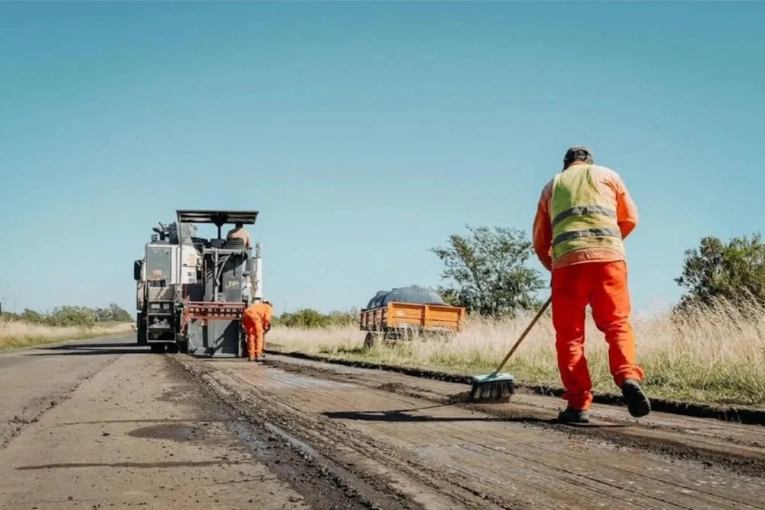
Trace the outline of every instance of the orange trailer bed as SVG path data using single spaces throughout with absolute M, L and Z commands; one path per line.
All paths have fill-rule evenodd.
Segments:
M 414 330 L 432 332 L 438 331 L 455 333 L 462 330 L 465 316 L 465 308 L 442 305 L 431 305 L 397 302 L 390 302 L 385 305 L 370 309 L 365 309 L 360 312 L 360 327 L 361 331 L 378 332 L 385 332 L 399 330 Z

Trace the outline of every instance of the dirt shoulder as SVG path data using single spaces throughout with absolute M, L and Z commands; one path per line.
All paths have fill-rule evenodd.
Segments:
M 609 507 L 630 508 L 686 508 L 691 510 L 765 507 L 765 454 L 762 428 L 703 420 L 691 421 L 685 429 L 672 421 L 678 417 L 657 413 L 637 424 L 625 413 L 616 416 L 613 408 L 595 410 L 596 423 L 584 429 L 556 424 L 550 398 L 527 395 L 503 408 L 495 406 L 474 407 L 459 400 L 465 385 L 420 379 L 397 374 L 270 356 L 266 366 L 223 360 L 204 361 L 182 356 L 172 358 L 214 390 L 219 397 L 237 407 L 250 422 L 277 428 L 311 456 L 321 459 L 333 473 L 370 492 L 368 499 L 396 494 L 426 508 L 558 508 L 581 509 Z

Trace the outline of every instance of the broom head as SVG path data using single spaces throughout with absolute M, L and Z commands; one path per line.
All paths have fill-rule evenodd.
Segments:
M 472 386 L 470 397 L 473 402 L 508 402 L 515 390 L 514 377 L 508 373 L 491 373 L 493 374 L 478 375 L 473 377 Z

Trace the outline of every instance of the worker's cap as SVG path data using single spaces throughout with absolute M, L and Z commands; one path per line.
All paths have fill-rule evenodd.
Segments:
M 594 160 L 594 155 L 591 150 L 587 147 L 582 145 L 577 145 L 569 148 L 566 153 L 563 159 L 564 163 L 569 163 L 576 160 L 583 160 L 591 164 Z

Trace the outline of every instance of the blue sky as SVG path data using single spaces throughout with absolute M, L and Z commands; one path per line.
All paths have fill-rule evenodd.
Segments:
M 642 221 L 627 243 L 634 305 L 639 311 L 674 302 L 682 292 L 672 280 L 680 273 L 684 252 L 707 234 L 727 238 L 760 230 L 765 213 L 762 148 L 765 101 L 763 3 L 605 2 L 169 3 L 0 3 L 0 261 L 5 307 L 48 309 L 60 304 L 102 305 L 114 301 L 133 312 L 135 295 L 132 268 L 157 221 L 171 222 L 176 208 L 255 208 L 262 213 L 251 234 L 264 245 L 264 291 L 279 313 L 306 305 L 323 310 L 363 305 L 377 290 L 413 284 L 437 285 L 441 264 L 429 250 L 469 224 L 515 226 L 529 233 L 540 189 L 557 172 L 566 147 L 582 143 L 592 147 L 597 161 L 621 173 L 639 207 Z

